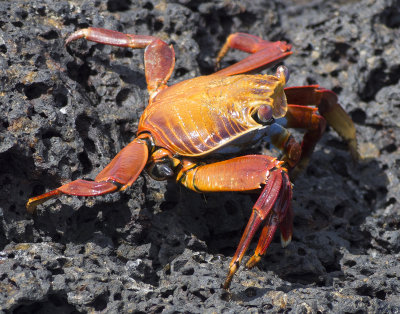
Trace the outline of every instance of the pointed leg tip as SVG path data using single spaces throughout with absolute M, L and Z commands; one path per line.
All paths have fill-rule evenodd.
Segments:
M 285 239 L 283 235 L 281 233 L 281 246 L 284 248 L 288 246 L 291 242 L 292 238 L 292 235 L 291 235 Z
M 33 214 L 36 212 L 37 206 L 41 204 L 51 197 L 44 197 L 41 195 L 39 196 L 38 196 L 30 198 L 26 204 L 26 208 L 28 212 L 28 213 Z
M 216 59 L 214 65 L 214 72 L 218 72 L 216 71 L 220 70 L 220 59 Z
M 350 152 L 351 155 L 354 161 L 360 161 L 362 158 L 359 151 L 358 146 L 357 140 L 353 139 L 355 140 L 350 140 L 348 144 Z
M 223 285 L 223 288 L 226 290 L 228 290 L 230 286 L 232 279 L 234 275 L 237 271 L 239 267 L 238 263 L 233 263 L 230 267 L 227 277 Z
M 89 34 L 90 30 L 86 28 L 87 29 L 81 29 L 74 32 L 66 39 L 65 44 L 66 45 L 67 45 L 72 41 L 85 37 L 86 38 Z
M 58 196 L 61 192 L 57 189 L 56 189 L 38 196 L 30 198 L 26 204 L 27 211 L 31 214 L 33 214 L 36 210 L 37 206 L 43 203 L 48 200 Z
M 257 264 L 258 264 L 261 259 L 261 257 L 262 256 L 254 254 L 256 255 L 254 255 L 250 258 L 246 264 L 246 268 L 252 268 Z
M 229 290 L 232 278 L 233 277 L 227 277 L 223 285 L 223 289 L 225 290 Z
M 28 213 L 33 214 L 35 213 L 37 205 L 38 205 L 35 201 L 35 200 L 31 198 L 31 200 L 30 198 L 26 204 L 26 208 L 28 212 Z

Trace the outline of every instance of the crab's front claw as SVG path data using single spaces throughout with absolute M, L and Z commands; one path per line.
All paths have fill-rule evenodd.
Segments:
M 79 179 L 66 184 L 56 189 L 38 196 L 30 198 L 26 205 L 28 212 L 33 213 L 38 205 L 61 194 L 65 194 L 79 196 L 95 196 L 105 194 L 119 190 L 123 190 L 133 184 L 147 163 L 149 150 L 147 136 L 140 136 L 134 140 L 119 152 L 114 158 L 96 177 L 94 181 L 90 181 Z
M 271 171 L 270 176 L 253 208 L 252 214 L 246 227 L 234 256 L 230 263 L 228 275 L 223 286 L 227 290 L 231 283 L 233 277 L 239 267 L 244 255 L 248 248 L 251 241 L 261 224 L 263 224 L 262 232 L 256 249 L 254 254 L 247 263 L 246 267 L 250 268 L 256 265 L 264 254 L 269 246 L 278 227 L 281 229 L 281 235 L 282 245 L 285 246 L 290 243 L 292 235 L 292 225 L 293 215 L 291 206 L 292 192 L 292 187 L 287 172 L 281 168 Z

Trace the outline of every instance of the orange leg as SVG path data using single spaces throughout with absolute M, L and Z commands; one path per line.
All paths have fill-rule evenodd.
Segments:
M 224 161 L 202 166 L 198 166 L 190 162 L 183 162 L 183 169 L 177 176 L 177 180 L 187 187 L 198 192 L 237 191 L 249 191 L 262 189 L 261 193 L 253 208 L 252 214 L 246 227 L 234 256 L 230 263 L 229 272 L 224 285 L 225 290 L 229 288 L 233 276 L 237 271 L 254 235 L 260 226 L 263 225 L 261 236 L 254 254 L 247 264 L 248 267 L 253 267 L 265 253 L 278 227 L 281 229 L 281 238 L 284 245 L 289 244 L 292 234 L 292 210 L 291 205 L 292 187 L 285 169 L 279 166 L 283 163 L 272 157 L 261 155 L 248 155 Z
M 226 42 L 220 51 L 216 59 L 217 67 L 220 61 L 230 48 L 237 49 L 250 53 L 251 55 L 240 61 L 228 67 L 218 71 L 215 74 L 228 76 L 243 73 L 250 72 L 254 70 L 260 70 L 271 66 L 292 54 L 291 49 L 291 45 L 283 41 L 271 42 L 262 39 L 262 38 L 252 35 L 244 33 L 234 33 L 227 38 Z
M 148 148 L 145 137 L 143 136 L 134 140 L 119 152 L 114 158 L 96 177 L 94 181 L 90 181 L 79 179 L 66 184 L 56 189 L 41 195 L 29 199 L 26 205 L 28 212 L 33 213 L 38 205 L 50 199 L 58 196 L 62 194 L 81 196 L 95 196 L 104 194 L 119 190 L 123 190 L 132 185 L 144 168 L 147 162 L 148 156 Z
M 138 48 L 146 48 L 144 56 L 145 66 L 145 73 L 148 89 L 151 96 L 165 86 L 173 71 L 175 62 L 175 55 L 173 47 L 168 45 L 163 41 L 153 36 L 126 34 L 115 31 L 99 28 L 95 28 L 89 27 L 89 28 L 76 31 L 67 38 L 66 44 L 83 37 L 87 40 L 103 44 L 123 47 Z
M 357 147 L 356 133 L 354 123 L 338 102 L 336 94 L 329 90 L 321 88 L 317 85 L 311 85 L 313 86 L 293 87 L 285 88 L 285 92 L 288 104 L 288 111 L 285 117 L 287 121 L 286 127 L 293 128 L 301 128 L 306 129 L 301 146 L 301 156 L 296 168 L 292 171 L 291 176 L 292 180 L 296 177 L 299 172 L 306 167 L 316 144 L 324 133 L 327 121 L 339 135 L 347 141 L 351 153 L 354 159 L 359 159 Z M 309 106 L 314 106 L 317 108 L 307 107 Z M 321 115 L 317 115 L 317 110 Z

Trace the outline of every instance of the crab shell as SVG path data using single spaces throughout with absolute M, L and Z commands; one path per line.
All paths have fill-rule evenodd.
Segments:
M 270 75 L 248 75 L 224 76 L 212 75 L 199 77 L 176 84 L 160 91 L 144 111 L 139 123 L 138 134 L 148 132 L 153 136 L 156 146 L 163 147 L 177 155 L 199 157 L 211 153 L 245 135 L 265 127 L 256 121 L 255 117 L 261 105 L 271 106 L 273 119 L 285 116 L 287 109 L 287 103 L 284 91 L 285 79 Z M 199 90 L 206 91 L 199 94 Z

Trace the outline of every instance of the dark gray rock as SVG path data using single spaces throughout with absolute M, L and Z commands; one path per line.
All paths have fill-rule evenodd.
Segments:
M 399 52 L 400 2 L 393 0 L 369 0 L 329 2 L 323 1 L 140 1 L 102 0 L 85 1 L 82 5 L 67 1 L 0 1 L 0 310 L 13 313 L 71 313 L 95 311 L 111 313 L 126 312 L 144 313 L 281 312 L 400 313 L 400 156 L 398 146 L 400 135 L 400 56 Z M 293 201 L 295 216 L 293 242 L 285 249 L 280 248 L 278 236 L 257 268 L 249 270 L 241 268 L 233 280 L 230 293 L 221 289 L 232 256 L 251 211 L 255 196 L 231 193 L 199 195 L 173 183 L 157 182 L 143 174 L 128 191 L 90 199 L 64 196 L 39 207 L 36 215 L 30 216 L 25 209 L 26 200 L 76 178 L 92 178 L 134 137 L 139 119 L 148 99 L 143 67 L 143 51 L 104 46 L 79 40 L 65 48 L 65 38 L 75 30 L 90 26 L 102 27 L 130 33 L 156 35 L 175 46 L 176 66 L 170 83 L 213 72 L 215 56 L 229 34 L 238 31 L 251 33 L 272 40 L 285 40 L 291 43 L 295 52 L 285 63 L 291 70 L 290 85 L 319 84 L 338 93 L 341 103 L 356 123 L 362 161 L 354 164 L 343 140 L 330 128 L 317 147 L 307 171 L 295 182 Z M 239 60 L 245 54 L 232 50 L 222 62 L 223 67 Z

